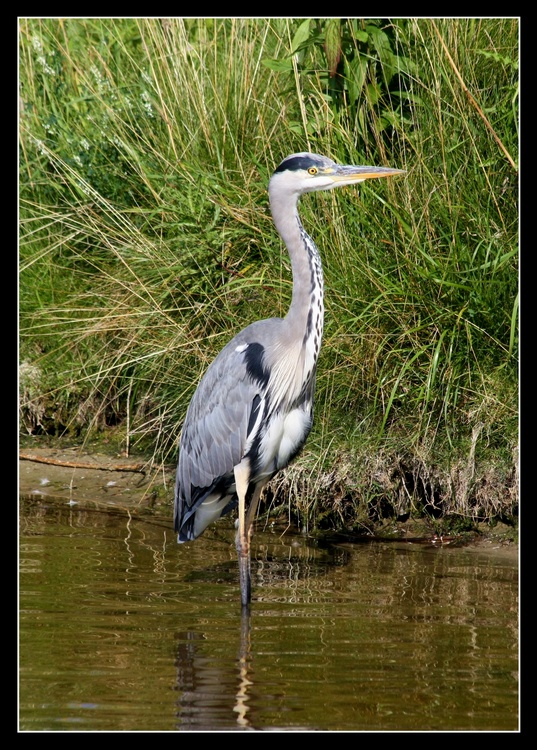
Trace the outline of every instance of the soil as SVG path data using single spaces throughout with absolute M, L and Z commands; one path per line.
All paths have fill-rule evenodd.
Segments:
M 25 495 L 40 495 L 46 497 L 64 498 L 73 503 L 85 503 L 121 506 L 132 510 L 171 506 L 174 482 L 174 467 L 161 467 L 157 473 L 142 459 L 108 455 L 87 451 L 79 447 L 34 447 L 19 449 L 19 493 Z
M 88 452 L 82 447 L 21 447 L 19 454 L 19 494 L 25 496 L 47 497 L 85 506 L 122 508 L 129 513 L 158 515 L 171 521 L 172 514 L 175 466 L 153 467 L 142 459 Z M 493 527 L 483 524 L 476 529 L 476 533 L 462 537 L 437 537 L 431 531 L 430 525 L 414 519 L 391 527 L 390 537 L 411 541 L 422 541 L 437 545 L 453 544 L 473 551 L 489 553 L 501 558 L 518 560 L 519 549 L 517 536 L 513 529 L 500 523 Z

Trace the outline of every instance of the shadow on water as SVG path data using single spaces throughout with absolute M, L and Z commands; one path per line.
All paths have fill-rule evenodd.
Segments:
M 89 509 L 41 498 L 22 498 L 20 513 L 19 719 L 21 730 L 138 731 L 346 730 L 351 731 L 517 730 L 518 723 L 518 569 L 516 563 L 455 549 L 437 549 L 414 544 L 340 542 L 323 546 L 299 535 L 256 530 L 253 554 L 253 599 L 250 617 L 241 615 L 233 526 L 218 524 L 192 544 L 178 545 L 166 519 L 131 517 L 120 511 Z
M 327 574 L 332 568 L 347 565 L 350 559 L 350 552 L 329 543 L 323 544 L 305 537 L 300 537 L 300 543 L 294 542 L 294 534 L 280 536 L 276 533 L 258 533 L 254 546 L 254 555 L 252 561 L 252 572 L 253 586 L 257 590 L 269 587 L 285 581 L 298 581 Z M 238 567 L 236 558 L 223 562 L 206 566 L 189 572 L 185 577 L 185 581 L 192 582 L 221 583 L 238 584 Z M 212 537 L 215 542 L 229 546 L 231 542 L 229 533 L 224 536 L 217 533 Z

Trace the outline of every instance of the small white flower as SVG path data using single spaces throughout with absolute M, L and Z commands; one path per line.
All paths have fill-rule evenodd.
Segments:
M 43 69 L 46 74 L 53 76 L 55 75 L 55 71 L 53 69 L 47 62 L 43 55 L 38 57 L 38 62 L 41 64 Z
M 43 49 L 41 41 L 38 37 L 34 35 L 32 38 L 32 45 L 35 51 L 39 53 L 42 53 Z
M 149 117 L 154 117 L 154 114 L 149 94 L 144 90 L 141 95 L 142 104 L 147 113 Z

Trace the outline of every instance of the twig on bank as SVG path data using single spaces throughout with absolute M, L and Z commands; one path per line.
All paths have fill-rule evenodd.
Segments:
M 71 468 L 100 470 L 103 471 L 120 471 L 141 473 L 145 475 L 145 471 L 142 464 L 124 464 L 98 465 L 85 462 L 73 461 L 68 461 L 47 457 L 39 456 L 23 452 L 19 452 L 19 459 L 26 460 L 53 465 Z

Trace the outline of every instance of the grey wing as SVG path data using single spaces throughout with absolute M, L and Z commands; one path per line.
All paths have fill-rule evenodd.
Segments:
M 253 376 L 252 359 L 254 355 L 262 358 L 262 347 L 256 344 L 247 344 L 235 339 L 226 346 L 212 363 L 200 382 L 188 408 L 182 431 L 176 483 L 175 504 L 175 528 L 179 531 L 181 526 L 210 495 L 215 492 L 225 498 L 227 490 L 234 484 L 233 469 L 243 458 L 248 442 L 248 435 L 253 429 L 256 418 L 262 412 L 263 390 L 262 378 Z

